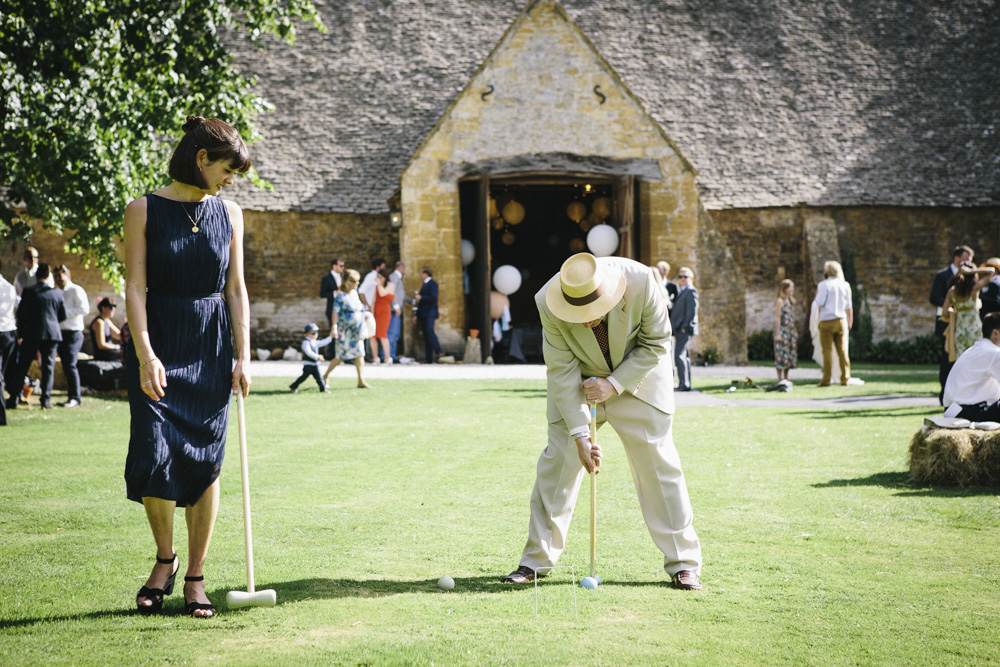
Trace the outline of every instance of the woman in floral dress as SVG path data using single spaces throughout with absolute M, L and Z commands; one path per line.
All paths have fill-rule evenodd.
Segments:
M 357 291 L 361 276 L 356 270 L 350 269 L 345 271 L 340 291 L 336 293 L 332 315 L 332 334 L 335 339 L 335 356 L 324 374 L 325 382 L 333 369 L 343 361 L 353 361 L 357 371 L 358 388 L 370 388 L 363 377 L 364 361 L 364 339 L 361 328 L 365 326 L 364 308 Z
M 774 342 L 775 364 L 778 380 L 788 380 L 789 369 L 797 367 L 797 350 L 798 334 L 795 321 L 794 310 L 794 282 L 786 278 L 779 283 L 775 308 L 775 329 Z

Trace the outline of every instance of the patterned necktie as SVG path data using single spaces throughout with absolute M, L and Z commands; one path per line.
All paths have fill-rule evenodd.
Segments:
M 613 370 L 610 355 L 608 333 L 606 324 L 603 320 L 597 325 L 592 328 L 609 370 Z

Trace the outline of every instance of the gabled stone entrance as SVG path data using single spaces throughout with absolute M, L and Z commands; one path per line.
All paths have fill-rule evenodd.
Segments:
M 701 348 L 714 344 L 729 359 L 743 358 L 745 320 L 742 279 L 700 202 L 695 183 L 696 171 L 556 1 L 534 0 L 528 4 L 416 151 L 401 177 L 400 252 L 414 272 L 424 263 L 433 267 L 441 289 L 439 336 L 449 350 L 463 350 L 467 322 L 461 259 L 462 222 L 458 181 L 479 178 L 510 178 L 527 174 L 597 173 L 632 184 L 637 214 L 633 244 L 635 258 L 647 264 L 666 258 L 675 269 L 683 264 L 694 268 L 702 295 L 703 335 L 697 340 Z M 563 259 L 573 253 L 568 247 L 558 249 Z M 489 254 L 488 245 L 476 251 Z

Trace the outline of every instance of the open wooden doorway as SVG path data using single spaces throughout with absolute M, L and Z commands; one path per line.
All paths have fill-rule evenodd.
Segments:
M 467 328 L 481 330 L 483 359 L 491 354 L 497 363 L 541 363 L 541 333 L 534 296 L 559 269 L 563 261 L 573 254 L 587 250 L 587 234 L 594 226 L 605 224 L 615 229 L 619 241 L 613 255 L 631 258 L 639 257 L 634 177 L 584 174 L 521 173 L 470 177 L 459 182 L 462 238 L 473 243 L 476 258 L 465 268 Z M 493 288 L 492 277 L 497 267 L 510 264 L 520 272 L 520 288 L 509 296 L 509 326 L 498 343 L 492 342 L 493 319 L 490 315 L 490 295 Z

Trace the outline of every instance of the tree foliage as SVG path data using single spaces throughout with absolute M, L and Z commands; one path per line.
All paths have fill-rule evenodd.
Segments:
M 326 31 L 311 0 L 0 0 L 0 198 L 0 237 L 28 238 L 31 219 L 40 219 L 45 228 L 55 233 L 70 232 L 69 249 L 101 267 L 110 279 L 122 275 L 115 243 L 121 232 L 124 206 L 129 200 L 167 184 L 166 164 L 186 115 L 218 116 L 238 128 L 246 141 L 254 140 L 253 117 L 270 106 L 253 92 L 254 80 L 236 72 L 227 45 L 235 32 L 245 34 L 249 43 L 262 49 L 262 39 L 270 33 L 292 43 L 298 18 Z

